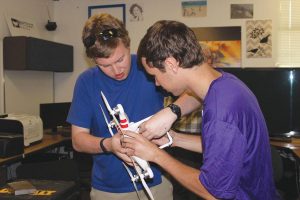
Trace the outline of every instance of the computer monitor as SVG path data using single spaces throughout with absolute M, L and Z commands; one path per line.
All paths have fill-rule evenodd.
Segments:
M 46 129 L 51 129 L 53 133 L 57 132 L 57 129 L 60 128 L 69 128 L 71 125 L 66 121 L 68 113 L 70 108 L 71 102 L 63 102 L 59 103 L 44 103 L 40 104 L 40 116 L 43 122 L 43 128 Z
M 269 131 L 270 136 L 300 136 L 300 68 L 230 68 L 223 68 L 223 70 L 235 75 L 249 87 L 256 96 L 265 118 Z

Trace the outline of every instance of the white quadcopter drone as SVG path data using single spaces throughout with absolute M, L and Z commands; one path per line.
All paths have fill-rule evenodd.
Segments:
M 102 91 L 101 90 L 101 95 L 106 106 L 106 107 L 113 119 L 109 123 L 108 121 L 105 114 L 103 109 L 100 105 L 104 118 L 109 129 L 110 133 L 112 136 L 114 135 L 112 129 L 114 127 L 116 127 L 118 131 L 122 134 L 124 134 L 123 130 L 129 130 L 138 133 L 140 124 L 141 124 L 151 118 L 151 116 L 137 122 L 130 122 L 129 124 L 129 120 L 121 104 L 117 104 L 117 106 L 116 107 L 112 109 L 109 104 L 108 101 Z M 129 175 L 130 176 L 136 190 L 137 192 L 137 188 L 135 183 L 139 180 L 141 181 L 143 186 L 147 192 L 151 200 L 154 200 L 153 196 L 149 188 L 144 179 L 147 178 L 153 178 L 154 176 L 153 172 L 148 161 L 147 161 L 135 156 L 132 156 L 133 161 L 133 166 L 135 170 L 137 173 L 136 175 L 132 175 L 131 171 L 129 170 L 127 165 L 123 162 L 123 164 L 127 171 Z M 171 136 L 170 136 L 168 132 L 167 131 L 167 136 L 169 140 L 169 142 L 159 147 L 160 149 L 167 147 L 171 145 L 173 141 Z M 129 136 L 123 135 L 124 137 L 128 137 Z M 117 118 L 118 115 L 119 121 Z

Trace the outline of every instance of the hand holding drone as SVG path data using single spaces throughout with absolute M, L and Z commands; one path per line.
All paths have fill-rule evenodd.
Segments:
M 105 96 L 101 90 L 101 95 L 106 106 L 109 112 L 113 119 L 111 122 L 108 122 L 104 112 L 100 104 L 101 109 L 107 125 L 111 134 L 112 135 L 113 135 L 112 128 L 116 126 L 117 130 L 123 134 L 123 137 L 127 137 L 126 136 L 123 131 L 125 130 L 129 130 L 138 133 L 139 127 L 142 123 L 148 120 L 148 119 L 152 117 L 150 116 L 142 120 L 135 123 L 131 122 L 130 124 L 126 114 L 124 111 L 123 106 L 119 104 L 118 103 L 116 107 L 112 109 L 109 104 Z M 129 170 L 125 164 L 124 165 L 132 180 L 134 184 L 135 188 L 136 188 L 134 181 L 135 182 L 139 180 L 140 180 L 148 193 L 151 199 L 154 199 L 152 194 L 144 179 L 147 178 L 153 178 L 154 175 L 150 167 L 150 165 L 147 161 L 135 156 L 132 156 L 134 169 L 137 173 L 137 175 L 132 176 L 131 172 Z M 167 133 L 167 137 L 168 135 L 169 142 L 159 147 L 161 149 L 171 145 L 173 141 L 171 136 L 170 136 L 168 132 Z M 118 115 L 119 121 L 117 118 Z

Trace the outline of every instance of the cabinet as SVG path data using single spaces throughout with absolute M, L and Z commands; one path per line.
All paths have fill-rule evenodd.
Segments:
M 43 71 L 66 72 L 73 72 L 73 46 L 54 42 L 36 38 L 23 36 L 14 36 L 12 37 L 5 37 L 3 40 L 3 62 L 5 70 L 32 70 Z

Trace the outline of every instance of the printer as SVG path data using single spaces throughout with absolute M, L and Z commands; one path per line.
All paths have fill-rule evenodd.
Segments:
M 38 116 L 31 115 L 25 114 L 8 114 L 7 117 L 0 118 L 0 133 L 13 134 L 19 134 L 23 135 L 24 142 L 24 146 L 28 146 L 33 143 L 36 142 L 41 141 L 43 137 L 43 124 L 41 118 Z

